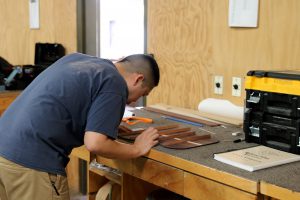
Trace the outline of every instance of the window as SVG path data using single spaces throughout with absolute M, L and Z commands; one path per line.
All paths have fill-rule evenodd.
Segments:
M 144 27 L 144 0 L 100 0 L 100 26 L 99 30 L 100 38 L 100 57 L 104 58 L 113 59 L 118 59 L 131 54 L 144 53 L 144 36 L 145 32 Z

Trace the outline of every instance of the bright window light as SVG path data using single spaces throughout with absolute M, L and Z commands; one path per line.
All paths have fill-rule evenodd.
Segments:
M 144 0 L 101 0 L 100 3 L 100 56 L 103 58 L 114 59 L 118 59 L 131 54 L 144 53 Z

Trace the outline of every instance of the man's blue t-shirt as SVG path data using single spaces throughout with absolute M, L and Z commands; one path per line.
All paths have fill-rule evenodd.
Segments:
M 0 156 L 26 167 L 52 173 L 56 173 L 65 175 L 65 168 L 69 160 L 68 156 L 73 148 L 83 145 L 85 131 L 92 131 L 104 134 L 113 139 L 117 137 L 117 132 L 118 126 L 122 118 L 128 95 L 127 84 L 112 62 L 99 58 L 76 53 L 64 57 L 52 65 L 39 75 L 19 96 L 4 113 L 0 119 Z

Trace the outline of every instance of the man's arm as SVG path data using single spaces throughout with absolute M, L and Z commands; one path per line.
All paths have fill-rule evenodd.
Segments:
M 159 135 L 156 129 L 152 128 L 148 128 L 142 133 L 138 136 L 133 144 L 129 144 L 121 143 L 117 141 L 111 139 L 105 135 L 100 133 L 94 132 L 89 131 L 85 133 L 84 139 L 84 143 L 87 149 L 91 152 L 95 154 L 109 158 L 116 159 L 129 159 L 138 157 L 147 154 L 152 147 L 158 143 L 158 139 Z

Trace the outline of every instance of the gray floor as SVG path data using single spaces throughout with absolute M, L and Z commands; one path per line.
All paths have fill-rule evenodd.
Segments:
M 71 200 L 87 200 L 87 195 L 76 194 L 78 195 L 71 194 L 70 199 Z

